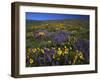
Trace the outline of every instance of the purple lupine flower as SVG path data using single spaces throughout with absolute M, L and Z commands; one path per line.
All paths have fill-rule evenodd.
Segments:
M 59 62 L 57 61 L 54 63 L 57 65 L 59 65 Z
M 56 52 L 55 49 L 51 49 L 50 52 L 53 56 Z
M 51 56 L 49 55 L 45 55 L 45 61 L 47 62 L 51 62 L 52 60 Z
M 49 54 L 49 52 L 48 48 L 44 48 L 44 50 L 45 54 Z
M 54 36 L 54 40 L 57 44 L 61 44 L 60 43 L 65 41 L 68 40 L 69 33 L 65 31 L 58 31 L 58 33 Z
M 31 64 L 29 62 L 29 58 L 27 56 L 26 58 L 26 64 Z
M 39 57 L 37 59 L 38 64 L 41 64 L 41 61 Z
M 42 65 L 40 66 L 44 65 L 44 62 L 43 57 L 39 56 L 37 59 L 38 65 Z

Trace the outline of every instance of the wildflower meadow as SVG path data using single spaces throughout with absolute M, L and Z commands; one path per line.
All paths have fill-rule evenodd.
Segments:
M 47 16 L 48 19 L 44 20 L 40 19 L 41 20 L 29 19 L 26 18 L 26 67 L 44 66 L 48 66 L 67 65 L 76 65 L 89 64 L 89 20 L 85 19 L 84 16 L 80 16 L 82 17 L 80 18 L 76 16 L 74 17 L 74 15 L 69 15 L 73 17 L 75 18 L 61 18 L 62 19 L 54 18 L 56 19 L 52 18 L 52 19 Z M 47 15 L 52 15 L 50 16 L 54 17 L 56 16 L 52 16 L 54 14 L 49 14 Z M 41 16 L 44 18 L 45 14 Z M 37 14 L 38 16 L 41 14 Z M 27 13 L 26 16 L 27 18 Z M 83 17 L 84 19 L 82 19 Z

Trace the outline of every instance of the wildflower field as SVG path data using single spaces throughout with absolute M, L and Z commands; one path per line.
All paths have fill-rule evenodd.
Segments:
M 60 20 L 30 20 L 26 20 L 26 67 L 44 66 L 48 66 L 65 65 L 76 65 L 89 64 L 89 21 L 82 20 L 76 19 L 64 19 Z

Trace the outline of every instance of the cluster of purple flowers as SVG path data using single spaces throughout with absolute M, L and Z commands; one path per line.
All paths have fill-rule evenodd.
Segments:
M 54 37 L 54 39 L 53 39 L 56 44 L 62 44 L 60 43 L 64 42 L 68 40 L 69 33 L 65 31 L 59 31 Z

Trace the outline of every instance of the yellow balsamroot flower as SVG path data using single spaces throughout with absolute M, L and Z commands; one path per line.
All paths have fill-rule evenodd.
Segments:
M 60 55 L 62 54 L 62 51 L 59 47 L 57 52 L 59 56 Z
M 66 54 L 68 54 L 68 49 L 65 45 L 64 49 L 65 47 L 64 52 Z
M 40 48 L 37 48 L 38 51 L 40 51 Z
M 38 35 L 41 36 L 45 36 L 45 32 L 39 32 Z
M 58 48 L 58 50 L 61 50 L 61 48 Z
M 65 53 L 63 51 L 62 53 L 63 57 Z
M 33 48 L 32 51 L 34 53 L 38 50 L 35 48 Z
M 81 52 L 80 51 L 78 55 L 80 59 L 84 60 L 83 53 Z
M 64 51 L 65 54 L 68 54 L 68 50 L 67 47 Z
M 75 64 L 78 58 L 82 60 L 84 60 L 84 58 L 83 53 L 77 50 L 76 51 L 73 61 L 73 64 Z
M 64 48 L 67 48 L 65 45 Z
M 51 43 L 53 41 L 48 41 L 48 43 Z
M 34 62 L 32 58 L 31 57 L 29 61 L 30 63 L 31 64 Z
M 41 51 L 44 55 L 44 49 L 41 49 Z

